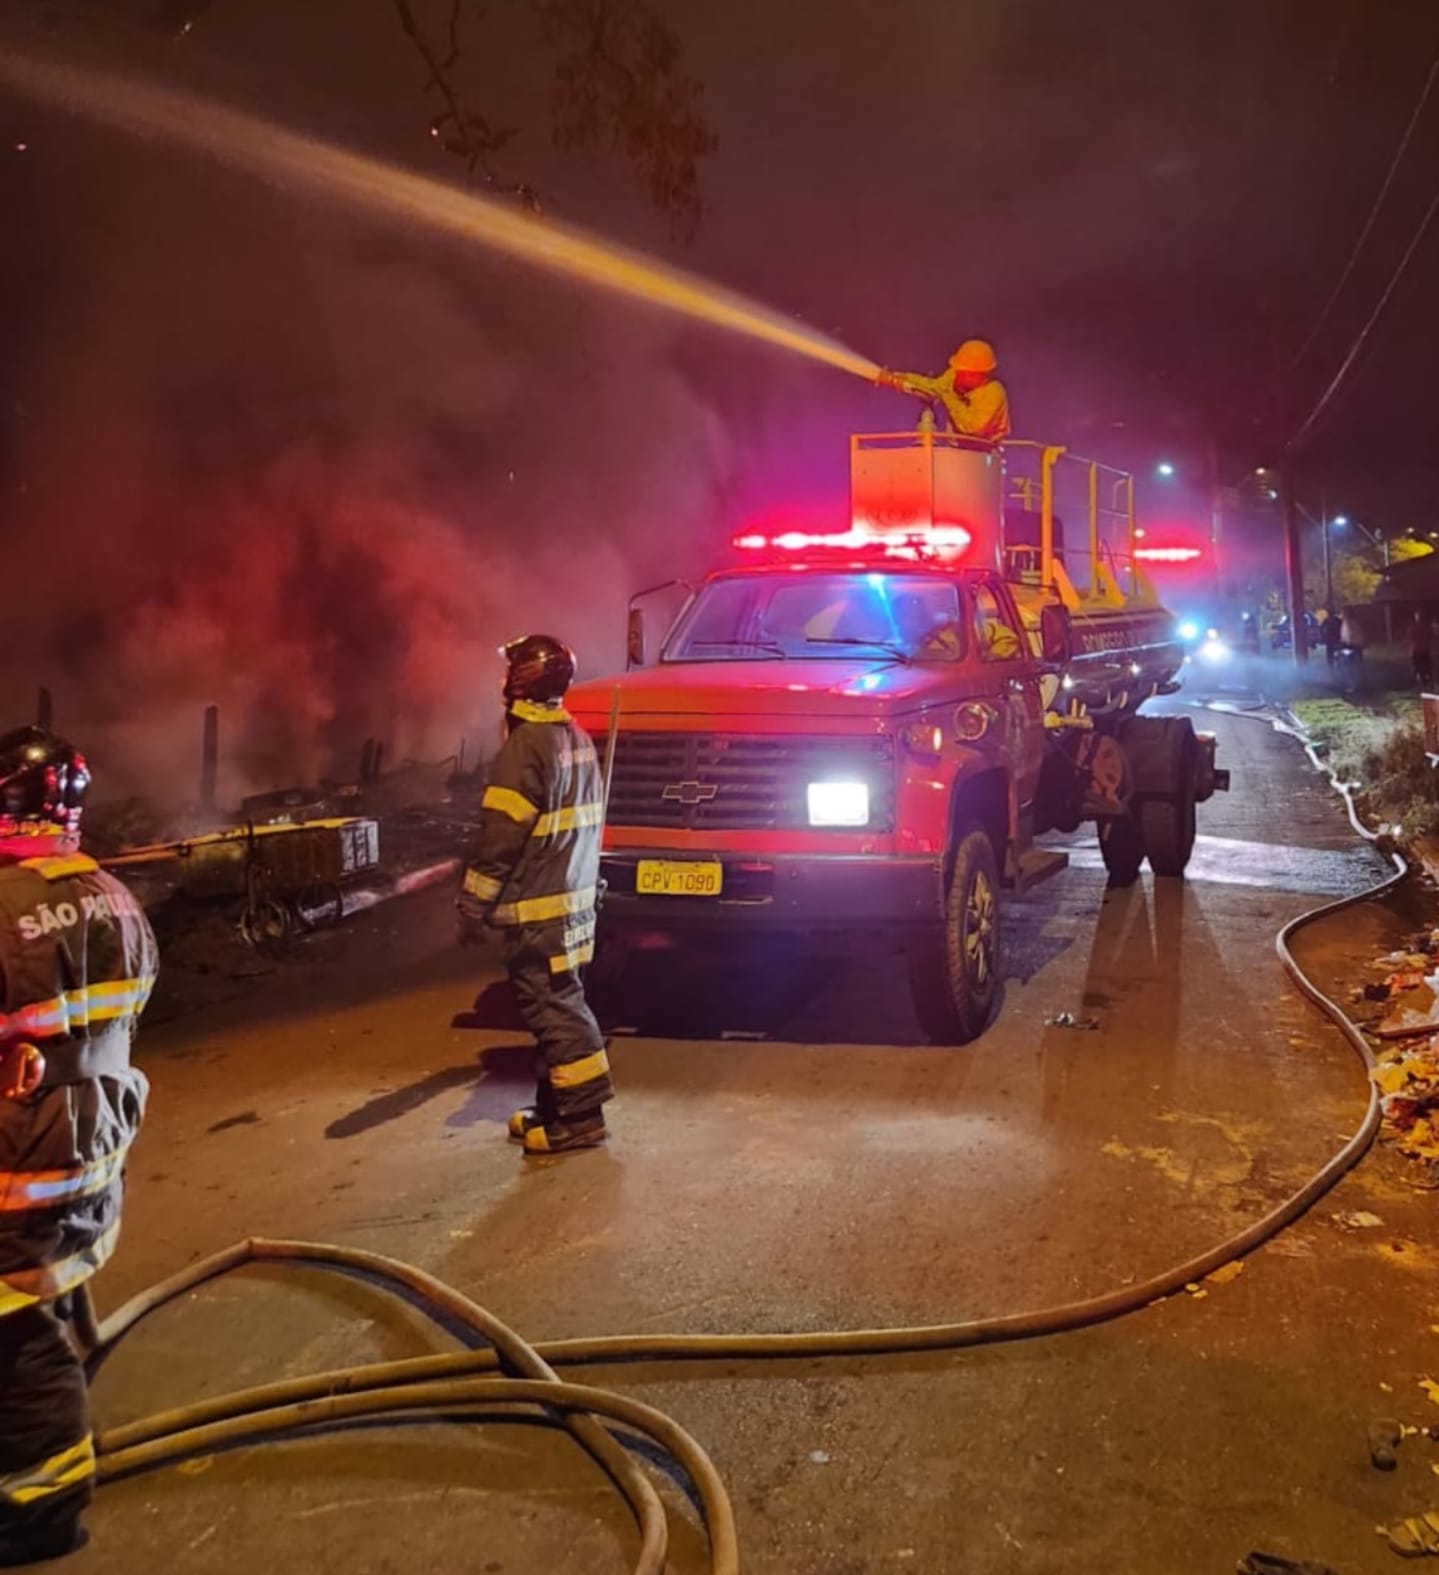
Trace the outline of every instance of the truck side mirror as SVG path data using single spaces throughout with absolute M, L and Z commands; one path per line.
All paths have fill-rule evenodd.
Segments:
M 628 612 L 627 621 L 627 643 L 626 660 L 627 670 L 643 666 L 645 661 L 645 634 L 643 610 L 638 607 L 631 607 Z
M 1059 605 L 1049 604 L 1041 607 L 1040 620 L 1041 651 L 1044 663 L 1059 667 L 1067 665 L 1072 655 L 1069 618 L 1066 610 Z

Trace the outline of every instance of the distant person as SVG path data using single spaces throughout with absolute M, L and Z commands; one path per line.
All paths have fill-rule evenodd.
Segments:
M 1253 612 L 1246 611 L 1241 615 L 1240 649 L 1243 654 L 1257 656 L 1260 652 L 1260 642 L 1258 622 Z
M 564 709 L 562 699 L 577 670 L 573 652 L 549 635 L 531 635 L 510 642 L 501 650 L 507 664 L 504 692 L 506 739 L 494 761 L 484 794 L 478 843 L 467 865 L 457 903 L 461 943 L 482 940 L 491 925 L 503 936 L 505 965 L 522 1017 L 537 1042 L 537 1091 L 534 1105 L 513 1113 L 508 1133 L 531 1156 L 595 1147 L 608 1136 L 602 1106 L 614 1096 L 604 1038 L 584 995 L 581 970 L 593 958 L 604 800 L 601 772 L 593 743 Z
M 130 1063 L 132 1038 L 156 976 L 155 938 L 140 906 L 126 888 L 79 851 L 79 824 L 90 775 L 83 756 L 64 740 L 36 727 L 23 727 L 0 737 L 0 1568 L 59 1558 L 85 1544 L 81 1516 L 93 1496 L 95 1462 L 85 1372 L 62 1323 L 74 1298 L 113 1252 L 119 1231 L 125 1163 L 146 1105 L 148 1082 Z
M 1422 689 L 1431 688 L 1433 683 L 1433 626 L 1431 614 L 1425 609 L 1417 609 L 1412 616 L 1409 638 L 1411 663 L 1416 686 Z
M 1321 637 L 1325 648 L 1327 665 L 1332 668 L 1337 661 L 1342 640 L 1342 626 L 1339 614 L 1333 609 L 1327 609 L 1320 631 Z
M 997 443 L 1009 435 L 1011 428 L 1006 388 L 996 379 L 997 360 L 994 349 L 986 340 L 966 340 L 952 355 L 945 371 L 936 378 L 881 370 L 876 379 L 877 386 L 893 388 L 942 404 L 953 432 Z

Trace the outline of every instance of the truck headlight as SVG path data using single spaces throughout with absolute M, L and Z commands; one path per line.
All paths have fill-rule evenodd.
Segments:
M 830 781 L 809 783 L 807 788 L 808 820 L 812 826 L 860 827 L 867 825 L 869 818 L 869 788 L 865 782 Z

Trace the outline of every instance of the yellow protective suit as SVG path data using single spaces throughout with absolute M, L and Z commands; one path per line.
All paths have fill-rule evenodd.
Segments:
M 917 374 L 894 374 L 893 382 L 904 391 L 920 397 L 937 400 L 944 406 L 953 432 L 996 442 L 1008 436 L 1011 430 L 1007 394 L 1002 383 L 993 377 L 973 390 L 963 391 L 955 387 L 953 369 L 948 369 L 937 377 L 932 378 Z

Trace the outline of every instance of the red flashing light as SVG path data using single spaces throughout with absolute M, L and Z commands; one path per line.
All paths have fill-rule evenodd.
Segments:
M 970 530 L 958 525 L 882 528 L 857 520 L 848 531 L 824 533 L 789 530 L 772 535 L 750 532 L 733 537 L 732 544 L 737 550 L 787 553 L 811 550 L 855 552 L 873 557 L 894 557 L 917 561 L 924 558 L 957 558 L 973 544 Z
M 1200 548 L 1189 546 L 1160 546 L 1150 547 L 1136 547 L 1134 555 L 1138 560 L 1165 563 L 1180 563 L 1191 562 L 1200 558 L 1203 552 Z

